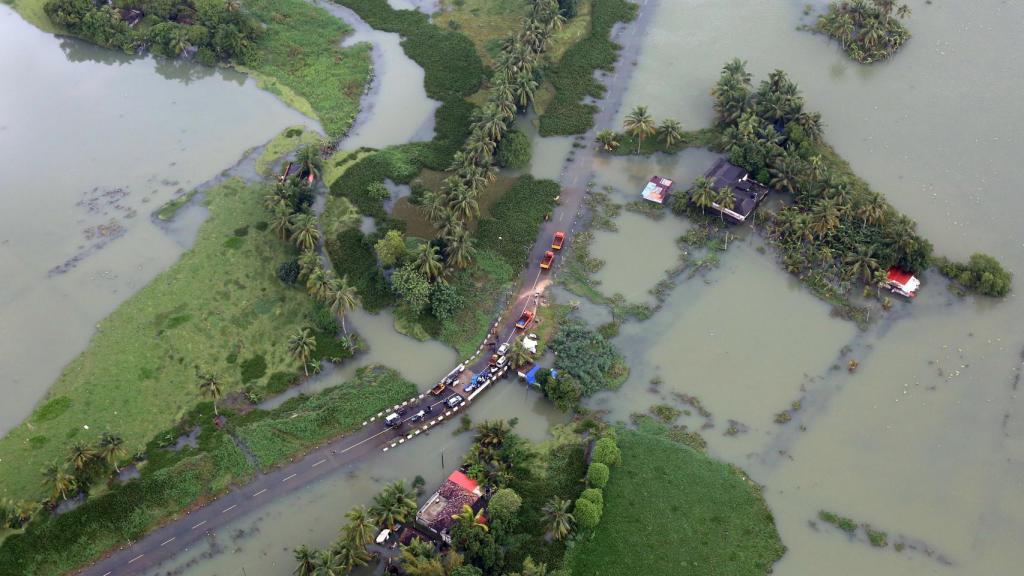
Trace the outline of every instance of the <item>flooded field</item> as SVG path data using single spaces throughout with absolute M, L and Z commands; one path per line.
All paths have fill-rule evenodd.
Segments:
M 0 389 L 6 400 L 0 408 L 0 434 L 17 424 L 40 399 L 68 361 L 84 348 L 98 321 L 177 258 L 183 248 L 151 221 L 150 214 L 165 201 L 211 178 L 236 162 L 246 149 L 266 141 L 286 126 L 309 121 L 239 74 L 186 63 L 128 56 L 39 32 L 4 4 L 0 9 L 0 73 L 6 80 L 0 94 L 0 151 L 8 167 L 0 177 L 0 192 L 5 208 L 0 215 L 0 266 L 5 272 L 0 288 Z
M 1018 495 L 1024 484 L 1024 413 L 1017 398 L 1024 334 L 1017 325 L 1024 306 L 1018 294 L 1000 301 L 952 296 L 936 273 L 926 274 L 924 292 L 913 304 L 901 303 L 864 333 L 829 315 L 827 307 L 803 289 L 750 239 L 730 247 L 717 271 L 679 286 L 651 321 L 624 325 L 616 343 L 627 353 L 633 371 L 623 390 L 593 400 L 619 420 L 663 401 L 693 413 L 678 420 L 705 435 L 711 453 L 741 466 L 763 485 L 788 551 L 774 573 L 798 575 L 831 572 L 878 574 L 1008 574 L 1024 559 L 1024 505 Z M 619 119 L 636 104 L 648 104 L 656 119 L 674 117 L 691 129 L 708 124 L 713 117 L 708 92 L 724 62 L 736 56 L 748 61 L 756 81 L 776 67 L 787 71 L 805 92 L 808 108 L 823 112 L 827 138 L 856 171 L 916 221 L 939 253 L 962 259 L 976 250 L 991 253 L 1020 276 L 1024 268 L 1024 239 L 1015 217 L 1024 207 L 1014 185 L 1024 144 L 1013 131 L 1022 115 L 1010 95 L 1024 87 L 1022 65 L 1004 55 L 1019 52 L 1021 37 L 1012 30 L 1024 17 L 1024 7 L 993 1 L 951 5 L 911 2 L 913 39 L 890 63 L 864 67 L 852 63 L 823 38 L 793 31 L 802 18 L 803 2 L 661 1 L 656 26 L 649 35 Z M 597 180 L 642 182 L 653 173 L 685 181 L 694 175 L 666 169 L 663 159 L 633 160 L 628 171 L 615 160 L 599 171 Z M 823 508 L 888 533 L 889 547 L 872 549 L 862 529 L 852 538 L 815 518 Z M 649 242 L 649 231 L 626 225 L 617 235 L 618 243 Z M 611 261 L 626 248 L 609 239 L 593 255 Z M 678 394 L 694 395 L 711 416 L 701 418 Z M 850 358 L 861 363 L 852 375 L 846 368 Z M 776 415 L 784 411 L 792 421 L 776 424 Z

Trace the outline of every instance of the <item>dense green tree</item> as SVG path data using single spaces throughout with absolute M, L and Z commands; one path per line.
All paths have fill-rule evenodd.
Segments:
M 395 271 L 391 277 L 392 288 L 402 303 L 414 314 L 419 314 L 430 302 L 431 287 L 425 276 L 416 268 L 415 263 L 409 263 Z
M 388 231 L 375 245 L 375 251 L 382 266 L 386 268 L 391 268 L 402 264 L 407 254 L 404 235 L 401 231 L 392 229 Z
M 621 460 L 621 453 L 614 439 L 609 437 L 605 437 L 598 440 L 595 444 L 592 459 L 595 462 L 599 462 L 609 466 L 613 466 L 619 464 Z
M 602 514 L 602 507 L 590 500 L 581 498 L 576 500 L 573 515 L 577 526 L 585 530 L 593 530 L 599 524 Z
M 592 462 L 588 468 L 587 479 L 589 485 L 596 488 L 604 488 L 609 478 L 610 472 L 608 466 L 599 462 Z
M 531 145 L 529 137 L 517 130 L 513 130 L 508 132 L 498 145 L 497 150 L 497 163 L 502 167 L 518 169 L 524 168 L 529 165 L 531 158 Z
M 433 316 L 442 322 L 453 318 L 458 310 L 463 306 L 465 301 L 459 291 L 445 281 L 439 281 L 430 286 L 430 300 L 431 312 Z

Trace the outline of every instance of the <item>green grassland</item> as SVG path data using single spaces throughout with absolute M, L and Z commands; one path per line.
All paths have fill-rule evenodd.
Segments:
M 352 380 L 309 397 L 299 396 L 270 411 L 255 410 L 241 416 L 222 409 L 227 424 L 222 428 L 212 427 L 213 412 L 211 402 L 200 403 L 173 426 L 155 435 L 146 447 L 147 460 L 138 479 L 116 485 L 101 495 L 93 496 L 79 508 L 59 516 L 42 515 L 30 523 L 23 533 L 10 535 L 0 546 L 0 575 L 54 576 L 65 573 L 130 540 L 136 540 L 154 526 L 201 500 L 217 497 L 232 485 L 250 478 L 257 467 L 264 468 L 280 463 L 324 441 L 355 429 L 371 414 L 416 394 L 416 386 L 392 370 L 380 367 L 365 367 Z M 196 445 L 174 453 L 164 447 L 180 435 L 189 433 L 197 425 L 201 430 Z M 256 458 L 252 464 L 240 448 L 243 443 Z
M 53 33 L 57 32 L 56 26 L 51 22 L 44 9 L 47 0 L 1 0 L 6 4 L 10 6 L 27 21 L 45 32 L 49 32 Z
M 121 433 L 131 454 L 142 448 L 155 432 L 171 425 L 201 399 L 196 370 L 217 374 L 226 393 L 241 387 L 239 361 L 259 355 L 265 357 L 266 373 L 298 371 L 297 363 L 288 355 L 285 343 L 290 333 L 307 323 L 314 304 L 303 291 L 285 286 L 275 276 L 276 264 L 293 256 L 292 249 L 259 223 L 266 217 L 261 203 L 266 187 L 229 180 L 205 192 L 210 215 L 201 228 L 193 248 L 100 323 L 87 349 L 68 365 L 35 414 L 0 440 L 0 496 L 32 500 L 42 495 L 40 469 L 56 460 L 63 460 L 72 442 L 93 442 L 102 431 Z
M 288 127 L 268 142 L 263 151 L 256 160 L 256 171 L 263 176 L 269 176 L 275 162 L 287 154 L 304 145 L 320 143 L 321 135 L 305 126 L 298 125 Z
M 592 537 L 579 540 L 569 553 L 566 562 L 574 574 L 597 576 L 640 574 L 647 576 L 760 576 L 768 573 L 785 551 L 775 527 L 773 517 L 762 499 L 759 488 L 738 470 L 671 441 L 621 428 L 617 438 L 623 461 L 613 472 L 604 492 L 604 510 L 602 518 Z

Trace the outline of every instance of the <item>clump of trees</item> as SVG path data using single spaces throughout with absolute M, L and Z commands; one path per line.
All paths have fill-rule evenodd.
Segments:
M 1004 269 L 996 259 L 988 255 L 976 253 L 965 263 L 950 261 L 944 258 L 938 260 L 937 264 L 941 273 L 964 288 L 988 296 L 1002 297 L 1009 293 L 1012 282 L 1012 273 Z
M 566 383 L 562 375 L 563 372 L 575 379 L 578 384 L 578 389 L 583 397 L 605 389 L 616 388 L 625 378 L 628 369 L 622 357 L 612 344 L 597 332 L 590 330 L 581 320 L 569 319 L 560 326 L 550 345 L 556 354 L 555 367 L 559 373 L 559 377 L 548 380 L 548 387 L 545 391 L 553 390 Z M 574 389 L 577 387 L 570 382 L 566 386 Z
M 849 57 L 861 63 L 869 63 L 891 57 L 910 37 L 910 33 L 900 21 L 910 16 L 911 10 L 905 3 L 898 6 L 894 0 L 844 0 L 831 3 L 826 13 L 819 17 L 814 29 L 838 41 Z
M 49 491 L 48 507 L 55 507 L 61 502 L 83 493 L 88 493 L 90 487 L 97 482 L 105 480 L 112 474 L 120 474 L 120 466 L 128 456 L 123 438 L 118 434 L 104 431 L 93 445 L 81 442 L 73 445 L 64 461 L 52 463 L 41 471 L 45 488 Z M 0 527 L 20 528 L 29 521 L 38 508 L 35 504 L 23 502 L 18 504 L 6 499 L 0 502 Z
M 852 280 L 875 281 L 892 265 L 911 271 L 926 269 L 931 263 L 932 244 L 917 233 L 915 222 L 897 211 L 879 194 L 854 175 L 823 141 L 820 114 L 806 111 L 798 88 L 782 70 L 776 70 L 755 89 L 743 61 L 735 59 L 725 66 L 712 92 L 722 147 L 729 155 L 730 161 L 749 170 L 753 178 L 789 195 L 793 200 L 770 219 L 769 237 L 780 250 L 787 270 L 832 293 L 846 294 Z M 693 204 L 706 205 L 715 194 L 709 182 L 698 182 L 688 196 Z
M 170 57 L 193 56 L 201 62 L 211 64 L 217 61 L 233 61 L 244 62 L 252 58 L 255 52 L 255 43 L 261 31 L 259 23 L 235 0 L 115 0 L 111 2 L 97 2 L 93 0 L 49 0 L 44 7 L 49 18 L 57 25 L 96 44 L 133 53 L 143 50 Z

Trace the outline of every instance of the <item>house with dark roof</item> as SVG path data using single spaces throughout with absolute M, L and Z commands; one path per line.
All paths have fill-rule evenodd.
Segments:
M 732 221 L 742 223 L 750 216 L 761 202 L 769 194 L 769 188 L 763 184 L 752 179 L 746 170 L 729 162 L 721 157 L 704 175 L 706 179 L 710 181 L 716 190 L 726 186 L 732 190 L 734 201 L 733 209 L 724 208 L 715 203 L 710 206 L 721 213 Z
M 435 537 L 439 537 L 444 543 L 451 544 L 450 530 L 454 523 L 453 516 L 462 512 L 464 506 L 469 506 L 474 512 L 478 512 L 484 505 L 483 496 L 483 491 L 477 482 L 469 477 L 462 471 L 456 470 L 449 475 L 434 494 L 427 501 L 417 513 L 416 518 L 417 523 L 427 532 Z

